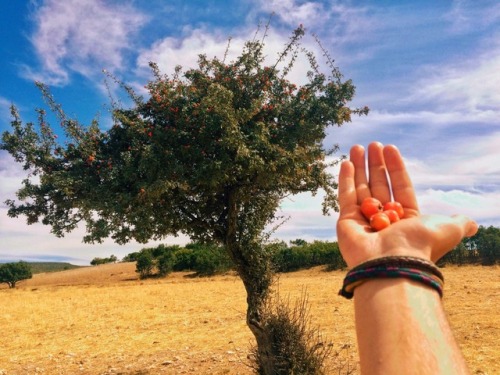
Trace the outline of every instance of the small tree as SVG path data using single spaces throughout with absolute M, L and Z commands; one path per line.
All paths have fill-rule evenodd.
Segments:
M 15 263 L 6 263 L 0 265 L 0 283 L 7 283 L 9 286 L 9 288 L 14 288 L 19 281 L 28 279 L 32 278 L 32 273 L 31 268 L 27 262 L 21 261 Z

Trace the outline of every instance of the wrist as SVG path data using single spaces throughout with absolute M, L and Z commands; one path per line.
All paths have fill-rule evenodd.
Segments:
M 398 299 L 410 294 L 429 295 L 428 297 L 440 299 L 440 294 L 433 288 L 420 282 L 405 278 L 380 278 L 376 279 L 370 279 L 357 286 L 354 299 L 357 302 L 373 298 L 382 298 L 380 299 L 394 298 Z
M 421 258 L 402 256 L 388 256 L 386 257 L 376 258 L 361 264 L 351 269 L 347 274 L 344 280 L 342 288 L 338 294 L 349 299 L 353 297 L 355 289 L 370 281 L 384 279 L 404 279 L 416 282 L 433 289 L 442 297 L 444 278 L 438 267 L 432 262 Z

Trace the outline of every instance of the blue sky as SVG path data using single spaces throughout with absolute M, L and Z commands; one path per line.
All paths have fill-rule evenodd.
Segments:
M 35 79 L 47 83 L 68 114 L 87 124 L 96 116 L 100 117 L 104 130 L 109 123 L 109 97 L 101 70 L 105 69 L 140 90 L 150 77 L 147 63 L 154 60 L 165 73 L 171 72 L 176 65 L 193 66 L 199 53 L 221 57 L 231 36 L 231 56 L 239 55 L 243 41 L 252 38 L 259 23 L 265 22 L 274 11 L 265 51 L 271 59 L 299 24 L 318 36 L 346 78 L 351 78 L 358 89 L 353 106 L 369 106 L 372 112 L 366 117 L 356 118 L 344 127 L 331 129 L 325 141 L 328 146 L 338 142 L 342 153 L 347 153 L 352 144 L 366 144 L 373 140 L 395 144 L 401 149 L 413 178 L 422 211 L 426 213 L 467 214 L 483 225 L 500 226 L 500 45 L 500 5 L 496 0 L 416 1 L 388 1 L 213 0 L 209 1 L 183 0 L 168 1 L 156 0 L 117 1 L 109 0 L 18 0 L 1 2 L 0 11 L 0 132 L 10 129 L 9 106 L 15 103 L 25 121 L 35 121 L 35 109 L 45 105 L 34 83 Z M 25 174 L 6 152 L 0 151 L 0 261 L 33 260 L 65 260 L 77 264 L 88 264 L 93 257 L 115 255 L 121 257 L 144 246 L 134 243 L 121 247 L 109 241 L 101 245 L 82 244 L 83 227 L 61 239 L 50 234 L 50 228 L 39 225 L 26 226 L 23 219 L 8 219 L 3 201 L 13 197 Z M 282 213 L 290 218 L 274 235 L 279 239 L 335 240 L 335 216 L 321 216 L 321 195 L 313 197 L 306 194 L 282 202 Z M 186 243 L 187 237 L 165 238 L 165 244 Z M 308 48 L 319 50 L 311 36 L 303 39 Z M 118 88 L 111 86 L 112 95 L 120 96 Z

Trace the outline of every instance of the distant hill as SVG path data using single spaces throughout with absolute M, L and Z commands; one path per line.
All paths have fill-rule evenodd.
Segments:
M 33 274 L 43 273 L 50 272 L 56 272 L 73 269 L 80 268 L 84 266 L 79 266 L 64 262 L 27 262 L 31 268 Z
M 136 271 L 135 262 L 129 263 L 114 263 L 95 266 L 77 266 L 71 265 L 74 269 L 62 270 L 59 272 L 47 272 L 34 274 L 32 279 L 25 280 L 19 283 L 18 288 L 36 288 L 42 286 L 65 286 L 88 285 L 107 285 L 119 282 L 134 281 L 140 280 Z M 7 284 L 1 284 L 0 289 L 7 288 Z

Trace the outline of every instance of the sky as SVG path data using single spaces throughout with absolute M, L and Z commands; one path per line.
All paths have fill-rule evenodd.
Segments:
M 15 104 L 25 122 L 36 121 L 36 108 L 47 108 L 34 81 L 45 82 L 67 114 L 86 124 L 98 116 L 104 131 L 109 125 L 110 98 L 121 98 L 119 89 L 106 81 L 103 68 L 139 91 L 150 78 L 149 61 L 155 61 L 163 72 L 171 73 L 176 65 L 194 67 L 199 53 L 222 57 L 231 37 L 230 58 L 238 55 L 245 40 L 252 39 L 259 24 L 265 24 L 273 13 L 266 43 L 266 54 L 271 62 L 299 23 L 306 28 L 305 46 L 314 51 L 320 51 L 312 35 L 316 34 L 346 79 L 352 79 L 357 91 L 351 106 L 369 106 L 370 113 L 339 128 L 330 128 L 325 141 L 326 148 L 339 143 L 340 154 L 347 154 L 353 144 L 367 145 L 371 141 L 397 145 L 403 154 L 417 193 L 422 213 L 466 214 L 482 225 L 500 226 L 500 5 L 497 0 L 414 1 L 406 0 L 311 1 L 295 0 L 84 0 L 18 0 L 0 2 L 0 133 L 10 130 L 10 105 Z M 7 152 L 0 150 L 0 261 L 65 261 L 85 266 L 95 257 L 122 256 L 159 243 L 117 245 L 110 241 L 95 245 L 82 243 L 85 228 L 79 228 L 62 238 L 57 238 L 42 224 L 26 225 L 24 217 L 12 219 L 7 216 L 6 199 L 13 199 L 26 174 Z M 283 200 L 279 213 L 289 219 L 273 234 L 274 238 L 286 241 L 295 239 L 335 241 L 336 214 L 326 217 L 321 214 L 321 195 L 303 194 Z M 182 245 L 190 241 L 187 237 L 167 237 L 161 243 Z

